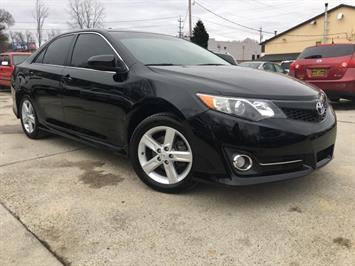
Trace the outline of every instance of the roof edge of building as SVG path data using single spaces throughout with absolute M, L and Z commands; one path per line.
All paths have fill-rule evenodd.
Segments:
M 305 21 L 290 28 L 289 29 L 278 34 L 260 43 L 260 45 L 263 45 L 285 34 L 289 32 L 314 20 L 324 15 L 325 12 L 322 12 L 322 13 L 315 16 Z M 355 9 L 355 6 L 350 5 L 346 4 L 340 4 L 328 10 L 328 12 L 331 12 L 339 8 L 343 7 L 347 7 Z

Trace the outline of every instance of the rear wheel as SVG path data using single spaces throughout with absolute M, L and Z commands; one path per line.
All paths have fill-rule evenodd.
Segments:
M 187 136 L 181 123 L 169 115 L 161 114 L 150 116 L 139 124 L 132 136 L 130 148 L 130 156 L 135 170 L 140 179 L 149 186 L 156 190 L 169 193 L 174 193 L 182 191 L 196 184 L 191 175 L 193 162 L 193 153 Z
M 47 134 L 39 128 L 39 125 L 37 115 L 32 102 L 30 98 L 26 96 L 22 99 L 20 106 L 20 116 L 22 127 L 24 132 L 29 138 L 34 139 L 39 139 L 45 137 Z

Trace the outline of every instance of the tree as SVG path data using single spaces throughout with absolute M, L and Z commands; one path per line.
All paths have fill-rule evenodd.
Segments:
M 104 12 L 104 8 L 101 3 L 97 0 L 69 0 L 69 9 L 71 20 L 67 23 L 73 28 L 85 29 L 86 28 L 98 28 L 103 26 Z
M 15 22 L 15 21 L 12 15 L 7 11 L 3 9 L 0 9 L 0 52 L 3 52 L 9 49 L 8 36 L 2 31 L 4 30 L 8 27 L 13 25 Z
M 47 17 L 48 17 L 48 9 L 42 0 L 36 0 L 35 4 L 34 17 L 35 21 L 36 19 L 36 33 L 39 46 L 40 47 L 42 43 L 43 38 L 42 35 L 43 26 Z
M 35 42 L 35 38 L 32 32 L 27 30 L 26 29 L 25 36 L 25 37 L 27 44 Z
M 191 39 L 192 42 L 206 49 L 208 48 L 208 46 L 209 34 L 208 34 L 202 21 L 200 20 L 198 20 L 193 30 L 193 33 Z
M 52 29 L 47 31 L 48 40 L 49 40 L 60 34 L 60 31 L 55 29 Z

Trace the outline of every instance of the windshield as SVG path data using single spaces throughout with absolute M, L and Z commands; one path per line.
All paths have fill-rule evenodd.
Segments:
M 243 67 L 247 67 L 257 69 L 260 65 L 262 63 L 256 62 L 243 62 L 245 63 L 240 63 L 239 66 Z
M 345 56 L 352 55 L 354 51 L 355 45 L 351 44 L 348 45 L 346 44 L 342 45 L 324 46 L 311 47 L 307 48 L 299 55 L 298 59 L 306 59 L 323 58 L 340 57 Z
M 14 66 L 15 65 L 16 65 L 20 64 L 26 60 L 29 56 L 30 55 L 13 55 Z
M 112 35 L 126 47 L 136 59 L 146 65 L 229 65 L 229 63 L 210 52 L 190 42 L 180 39 L 172 37 L 160 35 L 141 34 L 123 34 L 123 36 L 118 32 L 113 32 Z

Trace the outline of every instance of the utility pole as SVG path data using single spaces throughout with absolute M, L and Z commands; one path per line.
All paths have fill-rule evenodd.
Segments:
M 325 3 L 325 7 L 324 20 L 324 28 L 323 39 L 323 43 L 327 43 L 328 39 L 328 3 Z
M 188 7 L 189 11 L 189 36 L 191 39 L 192 35 L 192 8 L 191 4 L 192 6 L 191 0 L 188 0 L 188 3 L 189 7 L 188 5 L 189 9 Z
M 260 27 L 259 32 L 259 43 L 261 43 L 263 39 L 263 32 L 262 27 Z
M 182 29 L 183 28 L 182 25 L 183 21 L 180 15 L 178 22 L 179 22 L 178 30 L 179 28 L 178 32 L 178 36 L 179 38 L 183 38 L 183 34 Z

